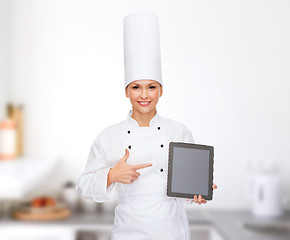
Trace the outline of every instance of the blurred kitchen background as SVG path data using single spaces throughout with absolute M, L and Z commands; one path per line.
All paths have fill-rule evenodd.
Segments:
M 290 239 L 290 174 L 290 93 L 290 14 L 290 2 L 286 0 L 203 1 L 189 0 L 162 0 L 158 1 L 122 0 L 96 1 L 92 0 L 0 0 L 0 197 L 1 209 L 0 240 L 23 239 L 66 239 L 70 240 L 109 239 L 113 218 L 113 212 L 118 200 L 102 204 L 78 198 L 74 186 L 85 165 L 92 143 L 102 129 L 125 119 L 132 106 L 124 94 L 123 17 L 130 12 L 152 12 L 159 15 L 164 93 L 156 107 L 160 115 L 182 122 L 191 129 L 196 143 L 211 145 L 215 147 L 214 181 L 219 187 L 214 192 L 214 200 L 202 206 L 195 204 L 186 207 L 192 231 L 192 239 L 206 240 L 231 239 Z

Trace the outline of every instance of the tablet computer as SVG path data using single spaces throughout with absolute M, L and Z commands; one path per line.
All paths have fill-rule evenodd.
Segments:
M 188 198 L 193 199 L 195 195 L 202 195 L 203 198 L 207 200 L 212 200 L 213 188 L 212 190 L 213 180 L 213 168 L 214 148 L 211 146 L 187 143 L 175 142 L 170 142 L 169 147 L 168 169 L 167 184 L 167 195 L 174 197 Z

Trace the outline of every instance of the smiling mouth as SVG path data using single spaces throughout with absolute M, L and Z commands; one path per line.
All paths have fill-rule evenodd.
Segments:
M 148 106 L 149 105 L 151 101 L 138 101 L 138 103 L 142 106 Z

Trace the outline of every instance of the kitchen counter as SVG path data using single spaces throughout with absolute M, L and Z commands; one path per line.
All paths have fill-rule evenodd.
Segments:
M 225 240 L 290 240 L 290 212 L 287 212 L 282 216 L 278 218 L 262 218 L 253 216 L 250 211 L 240 211 L 236 210 L 232 211 L 228 210 L 223 211 L 219 210 L 213 211 L 204 211 L 200 212 L 190 211 L 188 213 L 188 219 L 191 224 L 198 224 L 201 220 L 205 223 L 211 224 L 221 235 Z M 255 224 L 259 226 L 268 225 L 281 225 L 287 224 L 288 229 L 287 233 L 278 230 L 274 231 L 268 229 L 263 232 L 258 232 L 248 229 L 247 229 L 242 225 L 245 223 Z M 191 237 L 194 239 L 194 236 Z
M 276 223 L 287 223 L 290 229 L 290 212 L 288 212 L 281 217 L 276 219 L 254 218 L 249 211 L 232 211 L 212 210 L 210 211 L 200 210 L 187 211 L 188 218 L 191 225 L 207 225 L 212 227 L 226 240 L 290 240 L 289 233 L 286 235 L 279 231 L 274 234 L 270 231 L 262 233 L 257 233 L 254 231 L 245 229 L 241 224 L 246 223 L 273 224 Z M 37 227 L 38 226 L 47 226 L 51 227 L 56 226 L 62 226 L 71 228 L 75 230 L 80 230 L 84 231 L 88 230 L 101 231 L 111 231 L 113 222 L 113 212 L 107 212 L 85 213 L 80 212 L 72 214 L 69 219 L 47 222 L 18 221 L 10 218 L 1 218 L 1 227 L 5 228 L 5 226 L 13 226 L 14 230 L 18 226 L 29 225 Z M 191 239 L 195 239 L 193 235 Z

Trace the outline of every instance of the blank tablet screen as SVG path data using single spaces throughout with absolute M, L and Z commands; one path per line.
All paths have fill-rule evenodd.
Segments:
M 192 198 L 196 195 L 202 195 L 203 198 L 207 200 L 212 200 L 213 169 L 213 146 L 200 145 L 196 144 L 175 142 L 171 142 L 169 146 L 169 160 L 168 171 L 167 194 L 169 196 L 181 197 L 188 198 Z
M 180 148 L 174 147 L 173 152 L 173 157 L 172 182 L 172 192 L 190 193 L 194 193 L 204 195 L 208 195 L 209 173 L 209 151 L 207 150 L 186 148 Z M 190 171 L 186 170 L 190 168 Z M 185 182 L 190 184 L 184 184 Z

